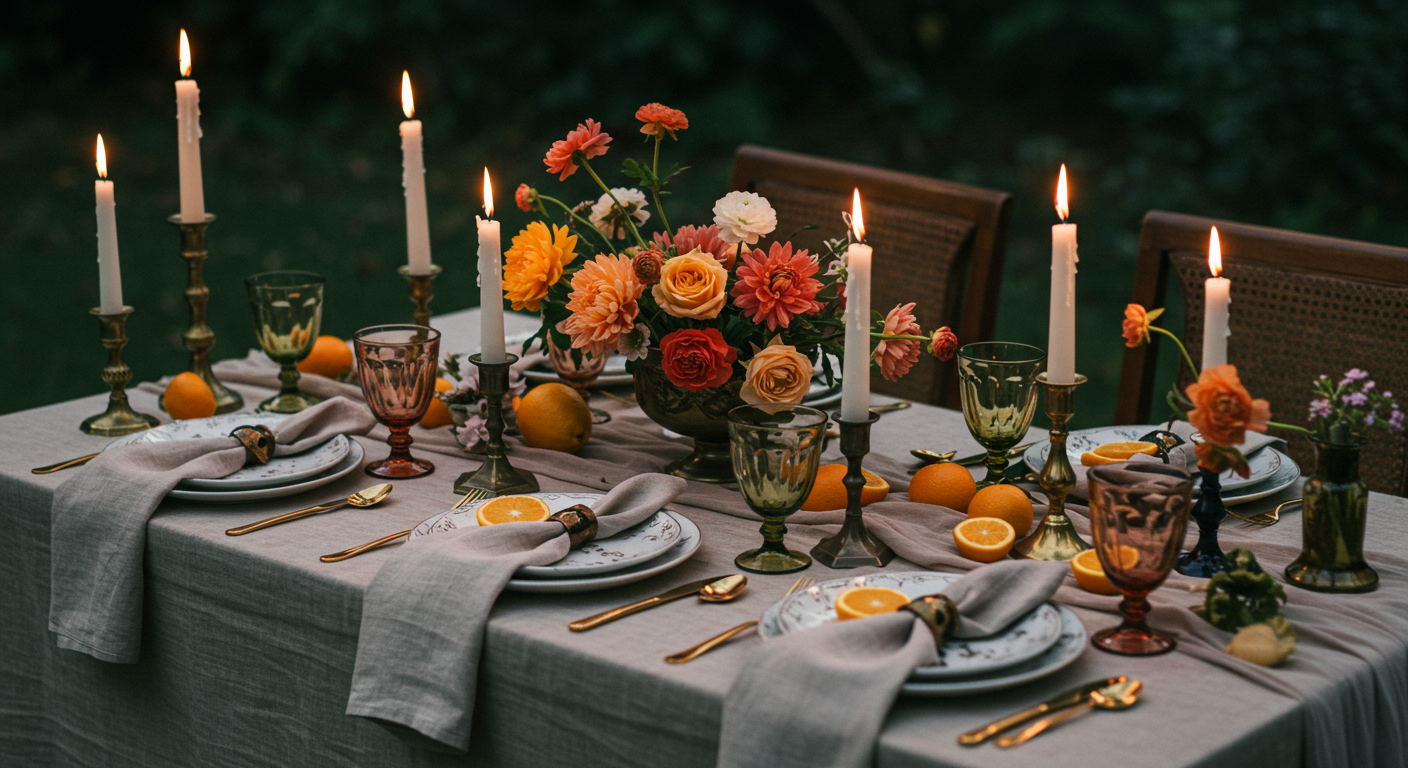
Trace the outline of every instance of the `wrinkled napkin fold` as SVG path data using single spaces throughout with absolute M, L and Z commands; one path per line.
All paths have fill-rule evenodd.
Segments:
M 234 437 L 138 443 L 102 453 L 55 490 L 52 508 L 52 533 L 50 630 L 56 633 L 59 647 L 79 651 L 109 662 L 135 663 L 139 657 L 142 624 L 143 566 L 147 521 L 165 496 L 183 479 L 226 477 L 245 466 L 246 448 Z M 339 434 L 365 434 L 376 423 L 367 407 L 341 397 L 323 402 L 281 422 L 273 431 L 276 439 L 275 455 L 287 455 L 307 450 Z M 249 424 L 258 424 L 259 415 L 249 414 Z
M 928 626 L 908 610 L 857 620 L 832 622 L 767 641 L 749 660 L 724 700 L 718 763 L 719 768 L 857 768 L 870 765 L 876 738 L 902 685 L 916 667 L 938 663 L 936 644 Z M 1008 560 L 975 569 L 942 591 L 956 605 L 960 618 L 955 637 L 970 638 L 995 634 L 1052 597 L 1069 569 L 1062 563 Z
M 1187 421 L 1175 421 L 1166 429 L 1184 440 L 1184 444 L 1176 447 L 1170 451 L 1170 463 L 1188 468 L 1196 474 L 1197 459 L 1193 452 L 1193 444 L 1191 437 L 1197 430 Z M 1263 448 L 1270 446 L 1283 451 L 1287 448 L 1284 439 L 1275 436 L 1248 430 L 1244 442 L 1238 447 L 1244 455 L 1250 456 Z M 1069 495 L 1078 499 L 1088 499 L 1088 489 L 1086 477 L 1086 468 L 1077 461 L 1073 461 L 1073 467 L 1076 477 L 1076 486 Z M 1157 456 L 1135 455 L 1132 460 L 1139 461 L 1162 461 Z
M 412 539 L 386 561 L 365 592 L 356 660 L 346 714 L 372 718 L 414 745 L 437 750 L 464 751 L 468 749 L 479 665 L 488 616 L 497 598 L 519 566 L 551 565 L 569 554 L 569 542 L 564 524 L 554 521 L 465 528 Z M 648 519 L 684 491 L 688 483 L 677 477 L 647 473 L 622 482 L 590 506 L 598 519 L 597 540 L 605 539 Z

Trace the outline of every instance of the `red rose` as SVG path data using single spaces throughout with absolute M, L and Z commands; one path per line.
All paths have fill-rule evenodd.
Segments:
M 958 340 L 955 334 L 948 326 L 944 326 L 933 333 L 931 337 L 931 353 L 938 359 L 942 361 L 952 360 L 958 350 Z
M 704 330 L 688 329 L 678 330 L 666 335 L 661 341 L 661 348 L 664 371 L 672 384 L 694 391 L 700 391 L 722 385 L 732 377 L 732 366 L 737 357 L 737 351 L 727 344 L 717 329 L 710 328 Z
M 515 201 L 517 206 L 524 212 L 531 212 L 535 207 L 537 195 L 536 191 L 531 188 L 526 184 L 520 184 L 515 193 Z

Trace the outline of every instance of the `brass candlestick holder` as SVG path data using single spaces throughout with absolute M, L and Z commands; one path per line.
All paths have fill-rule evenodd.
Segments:
M 90 313 L 98 317 L 100 324 L 100 336 L 103 346 L 109 350 L 109 360 L 103 371 L 102 378 L 112 388 L 106 412 L 84 420 L 79 427 L 85 433 L 104 436 L 119 436 L 146 430 L 159 425 L 157 417 L 132 411 L 124 388 L 132 377 L 132 370 L 122 361 L 121 350 L 127 342 L 125 328 L 127 316 L 134 310 L 129 306 L 125 306 L 119 314 L 103 314 L 100 308 L 91 309 Z
M 1049 454 L 1039 482 L 1049 501 L 1049 511 L 1035 531 L 1013 548 L 1013 556 L 1045 561 L 1069 561 L 1080 552 L 1092 548 L 1077 533 L 1065 511 L 1065 498 L 1076 485 L 1075 476 L 1066 451 L 1066 443 L 1069 432 L 1067 424 L 1074 411 L 1074 390 L 1087 381 L 1085 376 L 1076 373 L 1074 382 L 1069 384 L 1056 384 L 1049 381 L 1047 372 L 1037 375 L 1037 381 L 1046 388 L 1045 411 L 1051 421 Z
M 408 280 L 410 289 L 410 299 L 416 308 L 414 312 L 414 324 L 419 326 L 430 327 L 430 314 L 429 305 L 434 296 L 433 281 L 442 273 L 442 266 L 432 264 L 430 273 L 426 275 L 410 275 L 409 265 L 402 265 L 398 268 L 397 272 Z
M 475 490 L 487 490 L 496 496 L 538 492 L 539 486 L 534 474 L 513 467 L 506 456 L 506 446 L 502 439 L 505 423 L 502 416 L 503 396 L 509 392 L 509 369 L 519 357 L 508 353 L 504 363 L 485 363 L 478 353 L 468 358 L 479 370 L 479 390 L 487 400 L 486 427 L 489 434 L 483 463 L 477 471 L 464 473 L 455 482 L 454 493 L 465 494 Z
M 814 560 L 829 568 L 844 569 L 866 566 L 883 567 L 894 558 L 894 553 L 888 545 L 876 538 L 866 530 L 862 514 L 861 496 L 865 481 L 861 468 L 863 457 L 869 452 L 871 426 L 881 418 L 873 411 L 868 412 L 868 419 L 863 422 L 844 422 L 839 411 L 831 416 L 840 426 L 840 449 L 848 462 L 848 470 L 843 480 L 847 493 L 847 509 L 842 528 L 834 535 L 818 543 L 810 552 Z
M 203 222 L 185 223 L 177 213 L 167 219 L 180 230 L 180 252 L 188 266 L 188 285 L 184 292 L 189 305 L 191 326 L 182 334 L 184 344 L 191 354 L 189 369 L 208 384 L 215 398 L 217 414 L 239 411 L 244 405 L 242 397 L 219 381 L 211 368 L 208 355 L 215 342 L 215 336 L 206 319 L 209 290 L 203 279 L 203 261 L 207 258 L 206 231 L 210 223 L 216 219 L 215 215 L 206 213 Z

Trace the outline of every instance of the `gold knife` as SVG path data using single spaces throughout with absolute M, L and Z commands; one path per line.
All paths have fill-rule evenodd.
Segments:
M 568 628 L 574 631 L 584 631 L 633 613 L 657 606 L 670 601 L 696 594 L 710 583 L 724 578 L 724 576 L 716 576 L 685 584 L 661 594 L 584 619 L 570 623 Z
M 1053 711 L 1076 705 L 1088 699 L 1093 692 L 1109 686 L 1127 682 L 1126 676 L 1119 677 L 1097 680 L 1066 691 L 1047 701 L 1008 716 L 966 733 L 961 734 L 958 738 L 958 744 L 966 746 L 974 746 L 1003 731 L 1034 719 Z

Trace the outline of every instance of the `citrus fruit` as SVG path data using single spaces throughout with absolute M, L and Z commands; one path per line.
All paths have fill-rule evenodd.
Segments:
M 961 512 L 967 512 L 970 503 L 977 491 L 976 484 L 971 474 L 965 467 L 949 462 L 942 462 L 924 467 L 916 472 L 909 486 L 909 497 L 911 501 L 942 506 Z
M 1034 511 L 1031 501 L 1021 489 L 1013 485 L 995 484 L 978 490 L 968 505 L 967 511 L 970 518 L 999 518 L 1010 524 L 1018 537 L 1025 536 L 1031 529 Z
M 894 612 L 910 603 L 911 599 L 903 593 L 889 588 L 864 586 L 846 589 L 837 596 L 835 606 L 838 619 L 846 620 Z
M 432 397 L 429 407 L 420 422 L 420 426 L 432 429 L 447 426 L 453 423 L 453 419 L 447 405 L 438 398 Z M 454 386 L 447 379 L 437 378 L 435 382 L 435 391 L 444 393 L 453 390 Z
M 1093 593 L 1105 595 L 1118 595 L 1122 592 L 1110 582 L 1094 549 L 1079 552 L 1070 562 L 1075 579 L 1081 587 Z M 1123 567 L 1131 567 L 1138 562 L 1138 552 L 1134 547 L 1120 546 L 1119 553 Z
M 1083 466 L 1095 466 L 1126 461 L 1138 454 L 1155 455 L 1159 447 L 1153 443 L 1142 441 L 1129 441 L 1103 444 L 1089 452 L 1082 453 L 1081 462 Z
M 1016 535 L 1013 526 L 1003 519 L 990 517 L 971 517 L 957 524 L 953 530 L 956 545 L 961 555 L 968 559 L 984 563 L 995 562 L 1008 554 L 1016 540 Z
M 516 409 L 517 427 L 528 445 L 538 448 L 574 453 L 585 446 L 591 436 L 592 426 L 590 410 L 580 394 L 565 384 L 553 382 L 539 385 L 523 396 Z
M 297 370 L 303 373 L 315 374 L 331 378 L 336 378 L 350 371 L 353 365 L 353 353 L 346 343 L 338 337 L 325 335 L 317 337 L 309 355 L 297 365 Z
M 163 396 L 162 405 L 173 419 L 180 420 L 211 417 L 215 414 L 216 402 L 212 391 L 208 384 L 196 374 L 189 372 L 184 372 L 174 377 L 167 387 Z
M 486 502 L 478 508 L 476 515 L 478 523 L 482 526 L 515 522 L 543 522 L 550 518 L 549 506 L 542 500 L 536 497 L 519 495 L 498 497 Z
M 802 506 L 801 510 L 814 511 L 823 511 L 847 508 L 847 495 L 843 479 L 847 472 L 847 466 L 842 464 L 828 464 L 819 467 L 813 489 Z M 883 500 L 888 494 L 890 487 L 887 481 L 867 470 L 861 469 L 866 481 L 861 494 L 861 505 L 865 506 Z

